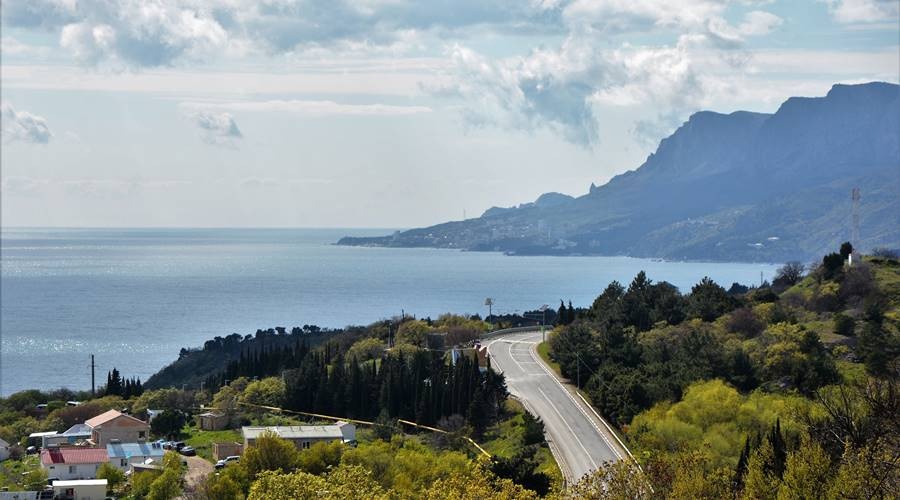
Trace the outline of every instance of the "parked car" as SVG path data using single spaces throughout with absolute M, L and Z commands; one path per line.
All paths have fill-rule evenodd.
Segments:
M 215 469 L 219 469 L 223 468 L 230 463 L 239 461 L 241 456 L 229 456 L 220 460 L 215 464 Z
M 187 456 L 195 456 L 196 452 L 194 448 L 189 446 L 183 446 L 178 450 L 182 455 Z
M 186 446 L 186 443 L 182 441 L 170 441 L 169 443 L 170 447 L 166 449 L 170 449 L 178 451 L 179 451 Z
M 31 454 L 35 454 L 38 452 L 38 448 L 35 446 L 28 446 L 26 449 L 26 454 L 31 455 Z

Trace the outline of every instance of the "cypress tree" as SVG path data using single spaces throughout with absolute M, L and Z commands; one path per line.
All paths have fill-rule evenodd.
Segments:
M 771 462 L 765 464 L 766 469 L 774 476 L 778 478 L 782 478 L 785 468 L 787 453 L 787 449 L 785 440 L 780 427 L 780 418 L 778 418 L 768 434 L 767 439 L 773 451 Z
M 743 486 L 744 477 L 747 471 L 747 468 L 751 452 L 750 437 L 749 434 L 745 439 L 745 443 L 740 455 L 738 463 L 735 472 L 734 478 L 732 483 L 734 491 L 738 491 L 742 490 Z

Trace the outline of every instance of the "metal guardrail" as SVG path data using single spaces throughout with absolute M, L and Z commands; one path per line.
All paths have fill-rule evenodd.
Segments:
M 486 333 L 482 335 L 482 338 L 488 338 L 505 334 L 518 333 L 523 332 L 534 331 L 538 331 L 542 328 L 538 325 L 539 326 L 533 326 L 517 327 L 497 330 Z M 544 329 L 552 329 L 548 324 Z

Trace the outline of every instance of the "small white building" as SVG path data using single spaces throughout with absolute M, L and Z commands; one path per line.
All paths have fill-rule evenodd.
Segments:
M 10 455 L 10 445 L 4 440 L 0 437 L 0 462 L 8 459 Z
M 61 480 L 95 479 L 97 471 L 102 463 L 108 462 L 107 449 L 102 448 L 63 447 L 46 449 L 41 452 L 41 467 L 47 472 L 48 478 L 55 478 Z
M 89 480 L 65 480 L 53 481 L 52 486 L 55 499 L 64 500 L 103 500 L 107 498 L 106 494 L 108 483 L 107 479 L 91 479 Z
M 27 441 L 27 446 L 46 447 L 44 443 L 45 439 L 51 438 L 60 434 L 56 431 L 48 431 L 46 432 L 37 432 L 29 434 Z
M 111 443 L 107 445 L 107 453 L 111 464 L 123 471 L 128 471 L 133 464 L 143 464 L 162 461 L 165 451 L 157 441 L 151 443 Z
M 334 425 L 304 426 L 272 426 L 264 427 L 248 426 L 242 427 L 242 434 L 244 441 L 244 449 L 255 445 L 256 439 L 267 433 L 271 433 L 281 438 L 293 442 L 298 449 L 308 449 L 314 442 L 327 441 L 339 441 L 346 444 L 355 442 L 356 438 L 355 425 L 345 422 L 338 422 Z

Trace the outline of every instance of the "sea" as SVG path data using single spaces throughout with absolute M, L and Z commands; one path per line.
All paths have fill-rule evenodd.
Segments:
M 145 379 L 174 360 L 182 347 L 200 347 L 205 340 L 234 333 L 250 334 L 261 328 L 303 326 L 338 327 L 368 323 L 402 314 L 435 317 L 444 312 L 486 314 L 485 298 L 492 297 L 494 314 L 530 311 L 546 304 L 556 308 L 561 300 L 585 307 L 614 279 L 626 285 L 643 269 L 653 281 L 668 281 L 685 292 L 706 275 L 727 288 L 734 282 L 753 284 L 773 276 L 775 264 L 678 262 L 623 257 L 506 256 L 502 254 L 441 249 L 344 247 L 332 244 L 344 235 L 367 236 L 390 234 L 394 229 L 85 229 L 7 228 L 0 230 L 0 396 L 26 389 L 90 389 L 90 355 L 95 355 L 98 384 L 105 381 L 106 373 L 116 366 L 124 376 Z

